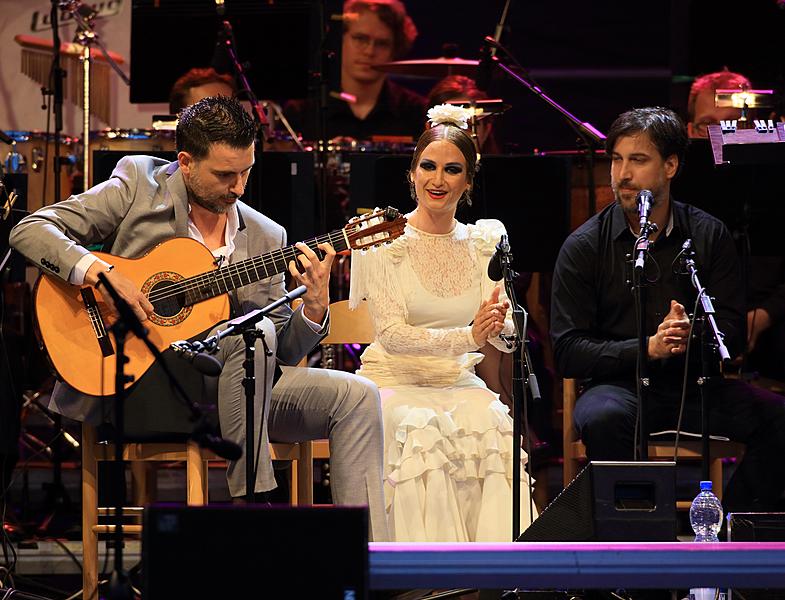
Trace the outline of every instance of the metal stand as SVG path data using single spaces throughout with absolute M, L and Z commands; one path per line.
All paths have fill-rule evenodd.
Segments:
M 64 8 L 69 11 L 78 27 L 76 41 L 83 46 L 81 58 L 83 73 L 83 130 L 82 134 L 83 152 L 83 189 L 87 190 L 90 186 L 91 174 L 90 145 L 90 101 L 91 79 L 92 45 L 97 45 L 108 63 L 118 74 L 126 85 L 130 87 L 130 80 L 111 57 L 93 28 L 93 19 L 97 13 L 94 9 L 84 4 L 79 0 L 70 0 L 64 3 Z M 57 158 L 59 154 L 59 134 L 56 129 L 56 161 L 55 190 L 59 192 L 59 162 Z M 55 53 L 59 58 L 59 37 L 55 42 Z M 56 201 L 61 200 L 58 193 Z M 53 0 L 53 6 L 58 3 Z M 53 19 L 53 29 L 56 29 Z
M 513 336 L 504 338 L 507 345 L 513 348 L 513 383 L 511 389 L 513 412 L 512 519 L 512 541 L 517 541 L 520 534 L 520 456 L 521 420 L 526 430 L 525 440 L 528 457 L 527 465 L 529 470 L 529 521 L 533 521 L 533 498 L 531 466 L 531 437 L 528 430 L 528 401 L 527 386 L 535 402 L 541 399 L 536 375 L 531 368 L 531 361 L 528 351 L 526 336 L 527 315 L 517 300 L 514 282 L 516 274 L 512 269 L 513 258 L 506 235 L 503 235 L 497 248 L 506 293 L 510 301 L 515 332 Z
M 648 461 L 648 435 L 646 425 L 646 413 L 648 390 L 650 383 L 648 375 L 648 351 L 646 339 L 646 283 L 644 279 L 645 256 L 648 251 L 649 241 L 649 236 L 657 231 L 657 225 L 647 219 L 641 229 L 639 236 L 636 240 L 633 253 L 634 261 L 632 285 L 636 302 L 637 316 L 638 352 L 636 370 L 636 382 L 638 401 L 638 416 L 637 420 L 638 440 L 637 448 L 638 452 L 637 460 Z
M 236 44 L 231 23 L 227 20 L 223 20 L 218 35 L 230 59 L 236 78 L 240 85 L 240 90 L 247 98 L 251 105 L 253 114 L 260 129 L 270 126 L 268 120 L 247 79 L 243 65 L 238 59 L 235 50 Z
M 256 328 L 256 324 L 281 305 L 290 302 L 306 293 L 307 287 L 300 286 L 265 307 L 229 321 L 227 328 L 201 342 L 190 344 L 190 351 L 212 353 L 216 351 L 220 340 L 228 335 L 242 335 L 245 343 L 245 359 L 243 364 L 245 373 L 243 384 L 245 395 L 246 432 L 245 465 L 246 487 L 246 501 L 250 503 L 254 502 L 254 488 L 260 448 L 254 449 L 254 434 L 255 412 L 254 408 L 255 392 L 255 341 L 261 338 L 266 358 L 272 355 L 266 342 L 263 332 Z M 262 419 L 266 411 L 267 399 L 266 394 L 262 401 Z M 187 344 L 181 341 L 177 344 Z M 262 437 L 260 432 L 259 443 Z
M 594 175 L 594 150 L 603 147 L 606 136 L 589 122 L 582 121 L 553 99 L 546 95 L 540 87 L 528 74 L 526 69 L 519 63 L 508 49 L 491 36 L 486 36 L 483 41 L 484 45 L 483 52 L 487 54 L 485 60 L 489 61 L 512 79 L 537 96 L 562 116 L 586 146 L 589 165 L 588 173 L 589 197 L 589 214 L 593 215 L 596 210 L 596 195 Z M 496 50 L 500 50 L 513 62 L 511 66 L 500 60 L 496 54 Z
M 690 281 L 697 291 L 704 317 L 701 335 L 702 342 L 701 349 L 702 374 L 698 381 L 700 391 L 701 405 L 702 476 L 704 480 L 710 480 L 710 454 L 709 415 L 707 403 L 708 389 L 716 378 L 711 369 L 711 358 L 716 357 L 717 353 L 722 361 L 730 361 L 730 354 L 723 340 L 724 336 L 717 325 L 715 317 L 716 312 L 713 306 L 711 299 L 700 282 L 696 265 L 694 261 L 694 252 L 691 248 L 691 239 L 685 245 L 689 244 L 685 252 L 685 265 L 690 276 Z
M 125 384 L 133 380 L 124 374 L 124 366 L 127 361 L 124 351 L 125 339 L 129 332 L 134 334 L 145 343 L 160 364 L 181 399 L 192 413 L 192 420 L 198 422 L 191 437 L 202 446 L 210 448 L 223 457 L 231 459 L 240 457 L 239 448 L 215 435 L 196 403 L 189 400 L 187 394 L 169 369 L 159 350 L 149 340 L 147 331 L 128 305 L 108 280 L 104 272 L 98 274 L 100 283 L 112 298 L 119 317 L 110 329 L 115 337 L 116 363 L 114 409 L 115 416 L 114 439 L 115 449 L 114 460 L 124 470 L 123 452 L 124 448 L 124 416 Z M 114 551 L 114 568 L 110 581 L 109 599 L 114 600 L 131 600 L 133 596 L 128 577 L 123 568 L 123 506 L 125 502 L 125 486 L 121 485 L 116 496 L 115 514 Z

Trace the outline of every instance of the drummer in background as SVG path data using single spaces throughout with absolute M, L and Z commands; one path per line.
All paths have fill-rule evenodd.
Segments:
M 227 74 L 220 74 L 212 68 L 192 68 L 178 79 L 171 88 L 169 101 L 170 107 L 170 114 L 176 115 L 184 108 L 206 97 L 215 96 L 221 96 L 234 97 L 236 93 L 236 86 L 233 78 Z
M 459 100 L 475 101 L 488 99 L 488 95 L 476 87 L 475 81 L 468 77 L 460 75 L 450 75 L 439 81 L 430 91 L 427 100 L 427 106 L 435 106 Z M 480 153 L 484 155 L 491 154 L 498 154 L 502 151 L 493 131 L 493 116 L 477 121 L 477 137 L 475 141 L 478 145 Z
M 375 65 L 401 59 L 410 49 L 417 35 L 417 29 L 400 0 L 347 0 L 344 5 L 344 31 L 342 45 L 341 92 L 352 97 L 354 101 L 329 96 L 326 116 L 327 138 L 348 137 L 365 141 L 374 136 L 407 136 L 415 140 L 423 130 L 423 118 L 426 108 L 425 100 L 414 92 L 389 80 L 384 73 L 375 69 Z M 293 128 L 307 140 L 316 140 L 318 110 L 314 100 L 288 102 L 283 111 Z

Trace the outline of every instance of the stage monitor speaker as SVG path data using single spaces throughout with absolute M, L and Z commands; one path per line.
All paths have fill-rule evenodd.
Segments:
M 675 462 L 609 462 L 595 461 L 588 464 L 578 475 L 519 537 L 519 541 L 676 541 Z
M 145 510 L 142 545 L 143 597 L 147 600 L 159 600 L 173 598 L 269 598 L 278 597 L 340 599 L 365 599 L 368 592 L 368 510 L 361 507 L 289 507 L 242 505 L 190 507 L 178 505 L 153 505 Z
M 771 513 L 728 513 L 727 540 L 734 542 L 785 542 L 785 513 L 781 512 Z M 735 599 L 750 600 L 780 600 L 783 596 L 783 591 L 779 589 L 734 589 L 729 596 L 729 600 Z

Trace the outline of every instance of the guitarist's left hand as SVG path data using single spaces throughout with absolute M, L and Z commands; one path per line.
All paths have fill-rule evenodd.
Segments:
M 307 318 L 316 323 L 322 323 L 330 303 L 329 292 L 329 279 L 332 265 L 336 252 L 330 244 L 320 243 L 317 247 L 326 255 L 322 261 L 305 243 L 299 242 L 295 246 L 302 254 L 297 256 L 301 269 L 299 271 L 294 260 L 288 264 L 290 273 L 296 282 L 307 287 L 307 291 L 303 296 L 303 313 Z

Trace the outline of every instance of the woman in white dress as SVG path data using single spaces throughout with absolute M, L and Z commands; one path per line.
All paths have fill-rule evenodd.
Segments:
M 360 373 L 376 382 L 381 391 L 385 441 L 384 485 L 391 536 L 396 541 L 510 541 L 512 514 L 512 419 L 507 408 L 474 372 L 483 355 L 477 351 L 489 344 L 504 352 L 510 351 L 498 334 L 513 332 L 505 293 L 487 277 L 487 266 L 505 227 L 498 220 L 481 220 L 474 224 L 461 224 L 454 219 L 458 203 L 469 200 L 478 159 L 474 143 L 466 131 L 467 110 L 443 104 L 428 111 L 431 126 L 419 139 L 408 175 L 417 207 L 409 214 L 405 234 L 391 244 L 352 257 L 350 302 L 355 307 L 366 298 L 376 338 L 363 354 Z M 521 504 L 521 530 L 531 523 L 527 478 L 522 465 Z

